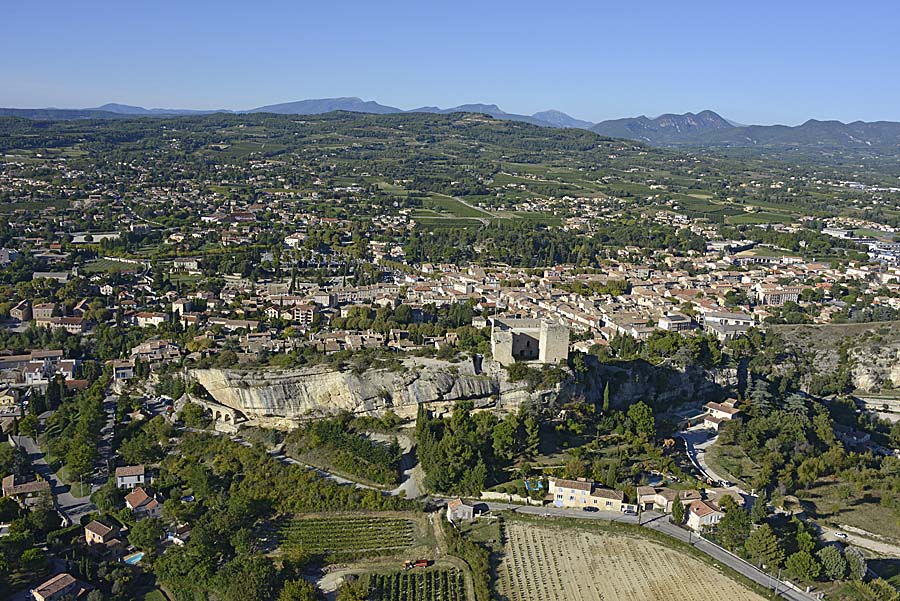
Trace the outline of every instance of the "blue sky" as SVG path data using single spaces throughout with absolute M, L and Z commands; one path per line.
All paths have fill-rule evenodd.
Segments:
M 354 1 L 137 1 L 129 2 L 0 0 L 0 107 L 89 107 L 112 101 L 154 107 L 242 109 L 305 98 L 357 96 L 406 109 L 424 105 L 452 106 L 470 102 L 496 103 L 509 112 L 526 113 L 552 108 L 589 120 L 711 109 L 739 122 L 797 124 L 807 119 L 900 120 L 900 6 L 891 0 L 846 2 L 791 0 L 644 2 L 436 2 Z

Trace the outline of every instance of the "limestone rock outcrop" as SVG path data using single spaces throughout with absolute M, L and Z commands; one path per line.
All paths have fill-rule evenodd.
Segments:
M 461 400 L 473 400 L 476 407 L 491 404 L 511 411 L 533 397 L 521 384 L 508 383 L 503 368 L 488 362 L 483 371 L 470 362 L 451 363 L 424 359 L 408 359 L 402 370 L 370 369 L 362 373 L 325 366 L 290 369 L 258 369 L 254 370 L 200 369 L 190 370 L 188 376 L 202 385 L 217 402 L 237 410 L 249 418 L 269 416 L 295 420 L 347 411 L 354 413 L 376 413 L 389 409 L 406 418 L 414 417 L 419 404 L 432 404 L 437 410 Z

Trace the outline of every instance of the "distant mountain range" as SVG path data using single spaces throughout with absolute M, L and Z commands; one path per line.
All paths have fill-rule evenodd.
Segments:
M 838 121 L 810 121 L 798 126 L 745 126 L 729 120 L 708 109 L 698 113 L 666 114 L 652 119 L 645 116 L 610 120 L 595 123 L 575 118 L 558 110 L 547 110 L 528 115 L 507 113 L 495 104 L 466 104 L 446 109 L 433 106 L 423 106 L 409 111 L 354 97 L 310 99 L 264 106 L 244 111 L 223 110 L 213 111 L 181 109 L 147 108 L 113 103 L 89 109 L 22 109 L 0 108 L 0 116 L 12 116 L 40 120 L 54 120 L 155 117 L 220 113 L 261 113 L 310 115 L 341 111 L 378 114 L 415 113 L 447 114 L 461 112 L 485 114 L 497 119 L 525 122 L 544 127 L 588 129 L 605 137 L 630 139 L 657 146 L 793 148 L 845 149 L 900 152 L 900 123 L 883 121 L 843 123 Z
M 705 135 L 715 131 L 735 128 L 730 122 L 711 110 L 706 110 L 697 114 L 687 113 L 681 115 L 673 114 L 665 114 L 653 119 L 644 116 L 604 121 L 589 127 L 591 131 L 607 137 L 621 138 L 645 141 L 654 145 L 676 143 L 686 139 Z

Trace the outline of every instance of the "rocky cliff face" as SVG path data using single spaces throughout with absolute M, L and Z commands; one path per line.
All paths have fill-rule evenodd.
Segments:
M 610 382 L 611 400 L 614 406 L 624 406 L 640 399 L 662 408 L 676 405 L 684 401 L 722 398 L 725 390 L 737 384 L 736 370 L 704 371 L 700 369 L 681 370 L 639 362 L 610 365 L 591 364 L 589 371 L 577 379 L 571 377 L 552 390 L 533 390 L 524 382 L 509 382 L 505 368 L 487 360 L 480 370 L 470 361 L 456 363 L 409 357 L 404 363 L 405 369 L 398 371 L 372 369 L 360 374 L 324 366 L 283 370 L 238 370 L 206 369 L 190 370 L 189 377 L 203 385 L 216 401 L 239 411 L 248 418 L 275 423 L 328 415 L 343 411 L 377 414 L 389 409 L 405 418 L 414 418 L 420 403 L 438 412 L 450 409 L 458 400 L 472 400 L 476 407 L 515 411 L 522 406 L 549 407 L 577 398 L 600 403 L 606 382 Z
M 782 326 L 770 328 L 783 339 L 786 347 L 785 360 L 782 365 L 777 366 L 779 372 L 789 367 L 797 370 L 802 376 L 801 380 L 806 387 L 814 376 L 826 376 L 842 369 L 848 369 L 854 387 L 862 392 L 875 392 L 900 385 L 900 322 L 881 322 L 877 323 Z
M 627 362 L 604 364 L 592 363 L 588 372 L 582 376 L 580 383 L 564 387 L 560 395 L 580 395 L 588 401 L 600 403 L 607 381 L 610 386 L 610 400 L 612 406 L 622 408 L 641 399 L 659 410 L 698 400 L 720 400 L 738 387 L 738 370 L 734 368 L 722 368 L 706 371 L 702 367 L 678 368 L 666 364 L 653 365 L 641 360 Z
M 507 410 L 514 410 L 522 403 L 531 400 L 534 395 L 521 384 L 509 384 L 501 367 L 489 363 L 483 371 L 476 372 L 473 362 L 451 363 L 411 358 L 405 362 L 405 369 L 401 371 L 371 369 L 359 374 L 323 366 L 283 370 L 233 370 L 211 369 L 190 370 L 189 377 L 203 385 L 216 401 L 239 411 L 249 418 L 268 416 L 293 420 L 326 415 L 342 411 L 357 413 L 375 413 L 390 409 L 402 417 L 415 417 L 419 403 L 433 404 L 439 410 L 460 400 L 474 400 L 477 407 L 492 404 Z

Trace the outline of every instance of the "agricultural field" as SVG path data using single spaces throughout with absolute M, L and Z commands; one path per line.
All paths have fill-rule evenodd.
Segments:
M 502 558 L 497 569 L 497 583 L 499 598 L 508 601 L 604 601 L 620 599 L 646 600 L 655 599 L 678 599 L 682 601 L 705 601 L 710 598 L 710 591 L 715 591 L 714 597 L 734 601 L 763 601 L 761 597 L 700 560 L 645 539 L 617 534 L 609 534 L 566 528 L 545 527 L 511 521 L 506 523 L 506 541 Z
M 82 267 L 82 271 L 87 274 L 102 273 L 126 273 L 130 272 L 139 273 L 145 269 L 142 265 L 137 265 L 131 262 L 120 261 L 112 259 L 101 258 L 88 263 Z
M 791 216 L 783 214 L 770 212 L 759 212 L 757 213 L 745 213 L 737 215 L 733 215 L 726 218 L 726 223 L 730 225 L 762 224 L 775 223 L 788 224 L 793 222 L 794 220 Z
M 285 524 L 279 531 L 279 540 L 282 548 L 298 548 L 309 553 L 340 557 L 387 555 L 410 548 L 414 544 L 416 537 L 416 525 L 414 520 L 400 517 L 344 516 L 336 516 L 327 517 L 299 517 Z
M 372 574 L 368 576 L 368 601 L 466 601 L 465 583 L 463 574 L 455 569 L 416 569 L 408 572 L 397 572 L 389 574 Z

